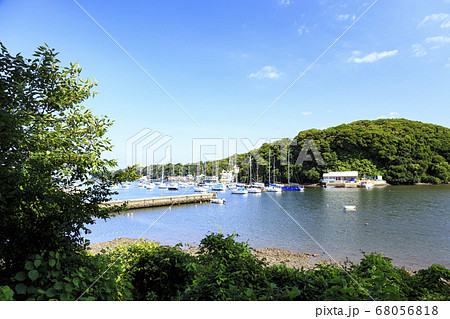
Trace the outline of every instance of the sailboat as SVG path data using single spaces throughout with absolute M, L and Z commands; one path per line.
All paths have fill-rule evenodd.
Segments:
M 251 166 L 252 158 L 250 154 L 249 171 L 249 183 L 250 187 L 246 190 L 248 190 L 248 193 L 260 193 L 262 192 L 261 188 L 257 187 L 256 188 L 253 184 L 252 186 L 251 170 Z
M 303 192 L 304 191 L 304 187 L 298 184 L 291 184 L 290 181 L 290 150 L 288 150 L 288 185 L 283 187 L 282 186 L 282 190 L 295 191 L 299 191 Z
M 264 189 L 268 192 L 282 192 L 282 187 L 275 184 L 271 184 L 270 180 L 271 170 L 271 159 L 270 161 L 271 153 L 269 148 L 269 186 Z M 275 165 L 274 166 L 274 183 L 275 181 Z M 275 164 L 275 159 L 274 158 L 274 162 Z
M 164 182 L 164 166 L 162 163 L 162 169 L 161 182 L 158 187 L 159 189 L 163 189 L 164 190 L 168 189 L 168 187 Z

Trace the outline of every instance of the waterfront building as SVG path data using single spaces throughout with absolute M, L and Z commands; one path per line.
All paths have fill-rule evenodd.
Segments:
M 357 180 L 359 175 L 358 171 L 343 171 L 339 172 L 332 172 L 324 173 L 323 176 L 323 182 L 339 182 L 355 181 Z

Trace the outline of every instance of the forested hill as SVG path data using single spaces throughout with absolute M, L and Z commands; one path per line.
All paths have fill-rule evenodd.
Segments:
M 291 147 L 291 152 L 297 157 L 306 139 L 313 139 L 326 165 L 318 165 L 317 161 L 304 162 L 302 166 L 296 166 L 292 172 L 294 179 L 304 182 L 315 182 L 328 170 L 332 171 L 357 170 L 362 174 L 366 174 L 371 176 L 382 175 L 389 183 L 396 184 L 429 183 L 438 183 L 450 180 L 450 129 L 441 126 L 403 119 L 381 119 L 379 120 L 363 120 L 337 126 L 322 130 L 313 129 L 300 132 L 295 139 L 295 145 Z M 311 158 L 315 157 L 310 152 Z
M 391 184 L 436 183 L 450 181 L 450 129 L 441 126 L 402 119 L 382 119 L 378 120 L 363 120 L 322 130 L 313 129 L 300 132 L 293 140 L 287 138 L 271 143 L 265 143 L 258 149 L 251 152 L 237 155 L 236 160 L 240 169 L 238 178 L 240 182 L 249 183 L 250 163 L 252 166 L 252 181 L 269 183 L 269 161 L 270 163 L 270 182 L 315 183 L 319 182 L 324 172 L 335 171 L 357 170 L 361 175 L 375 176 L 380 175 Z M 173 166 L 167 163 L 163 169 L 167 172 L 174 170 L 175 175 L 198 171 L 208 175 L 213 175 L 224 170 L 229 170 L 236 159 L 232 156 L 218 161 L 195 163 L 184 165 L 179 163 Z M 152 170 L 152 178 L 160 178 L 163 165 L 153 165 Z M 319 162 L 313 151 L 314 144 L 324 162 Z M 308 155 L 313 160 L 303 161 L 302 165 L 298 165 L 303 157 L 299 154 Z M 289 169 L 286 162 L 289 149 Z M 252 155 L 253 161 L 249 162 L 249 155 Z M 147 168 L 142 172 L 147 175 Z M 300 153 L 303 147 L 305 153 Z M 314 143 L 307 141 L 311 139 Z

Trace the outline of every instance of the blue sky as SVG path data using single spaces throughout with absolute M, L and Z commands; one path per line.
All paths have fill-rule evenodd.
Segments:
M 450 0 L 379 0 L 355 23 L 374 1 L 342 0 L 302 1 L 298 0 L 148 1 L 80 0 L 0 0 L 0 39 L 10 52 L 30 56 L 36 47 L 45 43 L 59 51 L 62 64 L 78 61 L 83 69 L 83 76 L 96 78 L 100 95 L 84 103 L 99 115 L 106 114 L 116 122 L 108 134 L 115 146 L 108 158 L 117 158 L 122 168 L 127 162 L 127 139 L 146 128 L 172 139 L 156 151 L 154 162 L 163 160 L 165 147 L 170 146 L 173 162 L 191 162 L 196 156 L 192 151 L 193 143 L 202 144 L 207 152 L 228 155 L 228 143 L 236 143 L 238 152 L 246 152 L 246 146 L 284 137 L 294 137 L 299 131 L 312 128 L 320 129 L 362 119 L 375 119 L 385 117 L 401 117 L 450 127 Z M 223 140 L 224 149 L 220 151 L 210 145 Z M 144 162 L 139 153 L 128 161 Z M 303 77 L 273 104 L 307 69 Z M 352 23 L 351 29 L 339 38 Z

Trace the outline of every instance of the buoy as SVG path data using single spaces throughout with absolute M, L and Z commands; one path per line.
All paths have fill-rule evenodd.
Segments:
M 369 223 L 365 223 L 366 227 L 368 224 Z

